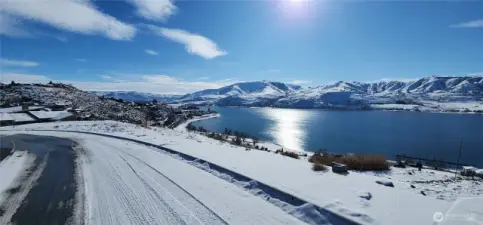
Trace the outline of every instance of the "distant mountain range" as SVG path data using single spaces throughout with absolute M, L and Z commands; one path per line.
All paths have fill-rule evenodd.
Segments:
M 294 108 L 312 108 L 385 109 L 397 109 L 439 111 L 483 111 L 483 77 L 441 77 L 431 76 L 408 82 L 396 81 L 385 81 L 368 83 L 340 81 L 334 84 L 303 88 L 299 86 L 277 82 L 262 81 L 239 83 L 216 89 L 209 89 L 181 96 L 169 95 L 157 95 L 135 92 L 103 92 L 105 96 L 120 98 L 128 101 L 155 99 L 175 103 L 212 104 L 222 106 L 264 106 Z
M 177 95 L 161 94 L 147 93 L 143 92 L 127 91 L 91 91 L 89 92 L 99 96 L 103 96 L 107 98 L 111 98 L 122 99 L 126 101 L 131 101 L 146 102 L 154 100 L 169 102 L 180 99 L 183 95 Z

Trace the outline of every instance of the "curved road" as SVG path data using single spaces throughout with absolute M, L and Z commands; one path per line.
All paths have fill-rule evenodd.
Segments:
M 0 224 L 108 224 L 210 224 L 299 224 L 303 222 L 275 207 L 268 202 L 250 194 L 239 188 L 189 164 L 150 147 L 127 141 L 87 134 L 52 132 L 30 132 L 34 134 L 52 135 L 57 137 L 23 134 L 18 134 L 2 137 L 2 143 L 12 142 L 17 150 L 27 150 L 36 155 L 35 163 L 29 170 L 28 175 L 0 207 Z
M 61 224 L 74 223 L 81 224 L 85 223 L 92 224 L 226 224 L 226 222 L 186 191 L 161 173 L 130 154 L 128 148 L 114 145 L 108 141 L 82 140 L 83 144 L 88 144 L 90 149 L 96 151 L 87 151 L 71 140 L 53 137 L 22 134 L 2 137 L 2 145 L 15 145 L 16 150 L 27 150 L 36 156 L 35 164 L 30 168 L 29 177 L 37 173 L 36 180 L 27 179 L 7 197 L 7 201 L 3 205 L 4 210 L 0 214 L 0 223 L 25 224 Z M 22 201 L 14 201 L 23 197 Z M 101 140 L 108 138 L 97 138 Z

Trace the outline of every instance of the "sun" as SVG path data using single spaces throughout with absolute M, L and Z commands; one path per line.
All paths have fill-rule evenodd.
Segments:
M 315 0 L 282 0 L 278 3 L 281 3 L 277 6 L 284 16 L 285 17 L 293 19 L 299 19 L 311 17 L 314 9 Z

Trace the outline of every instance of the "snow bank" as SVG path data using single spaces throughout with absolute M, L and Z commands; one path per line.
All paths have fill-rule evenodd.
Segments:
M 18 178 L 21 177 L 26 168 L 28 168 L 33 162 L 34 156 L 30 155 L 25 151 L 14 151 L 14 153 L 0 162 L 0 206 L 6 196 L 5 192 L 9 189 L 14 187 Z

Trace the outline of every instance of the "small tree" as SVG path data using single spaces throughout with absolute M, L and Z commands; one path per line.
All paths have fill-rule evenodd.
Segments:
M 192 131 L 196 130 L 196 127 L 190 123 L 189 123 L 186 128 L 187 128 L 188 131 Z
M 236 137 L 234 141 L 235 144 L 237 145 L 241 145 L 242 141 L 240 137 Z
M 245 141 L 245 140 L 248 136 L 246 133 L 242 132 L 240 132 L 240 138 L 241 138 L 244 143 Z
M 255 136 L 252 137 L 253 143 L 255 145 L 259 143 L 259 138 Z

